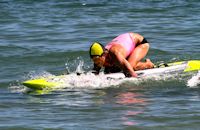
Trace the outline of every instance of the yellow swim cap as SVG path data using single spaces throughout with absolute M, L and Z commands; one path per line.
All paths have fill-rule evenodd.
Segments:
M 90 49 L 89 54 L 90 52 L 90 56 L 92 59 L 92 56 L 101 56 L 103 54 L 104 50 L 104 46 L 101 44 L 97 42 L 95 42 L 91 45 Z

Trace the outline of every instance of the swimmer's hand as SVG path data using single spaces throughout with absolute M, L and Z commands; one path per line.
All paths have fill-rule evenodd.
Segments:
M 124 75 L 127 77 L 133 77 L 137 78 L 139 76 L 134 72 L 132 72 L 132 74 L 128 72 L 124 72 Z

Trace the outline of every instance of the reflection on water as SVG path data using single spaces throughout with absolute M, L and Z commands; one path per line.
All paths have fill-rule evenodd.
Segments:
M 140 97 L 143 95 L 141 94 L 131 92 L 127 92 L 125 93 L 120 93 L 117 97 L 117 101 L 116 102 L 123 105 L 136 104 L 145 104 L 145 99 Z
M 138 124 L 136 120 L 133 118 L 136 118 L 138 115 L 143 113 L 144 106 L 148 105 L 147 104 L 146 100 L 141 93 L 128 92 L 124 92 L 119 94 L 116 96 L 116 103 L 126 106 L 129 108 L 128 110 L 124 111 L 122 118 L 121 116 L 122 122 L 123 125 L 131 126 L 136 125 Z

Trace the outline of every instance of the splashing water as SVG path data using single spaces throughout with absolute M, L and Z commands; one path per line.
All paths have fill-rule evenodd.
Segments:
M 84 67 L 88 66 L 86 65 L 85 65 L 84 61 L 81 57 L 77 57 L 75 60 L 71 61 L 68 60 L 65 64 L 65 67 L 68 75 L 69 74 L 74 72 L 79 73 L 83 73 L 84 71 Z
M 83 73 L 84 60 L 83 62 L 81 59 L 76 70 L 77 73 Z
M 200 86 L 200 71 L 198 71 L 198 73 L 192 77 L 192 78 L 187 81 L 187 86 L 192 87 L 196 87 Z
M 116 86 L 120 84 L 123 80 L 118 78 L 119 79 L 113 78 L 108 78 L 105 74 L 101 73 L 97 76 L 95 74 L 91 73 L 89 73 L 78 75 L 75 73 L 71 73 L 73 74 L 59 76 L 55 76 L 47 80 L 50 82 L 55 82 L 60 84 L 60 87 L 69 88 L 103 88 L 112 86 Z

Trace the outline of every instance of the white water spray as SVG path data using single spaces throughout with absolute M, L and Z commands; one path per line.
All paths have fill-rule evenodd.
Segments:
M 187 81 L 187 86 L 192 87 L 196 87 L 200 86 L 200 71 L 198 71 L 198 73 L 192 77 L 192 78 Z

